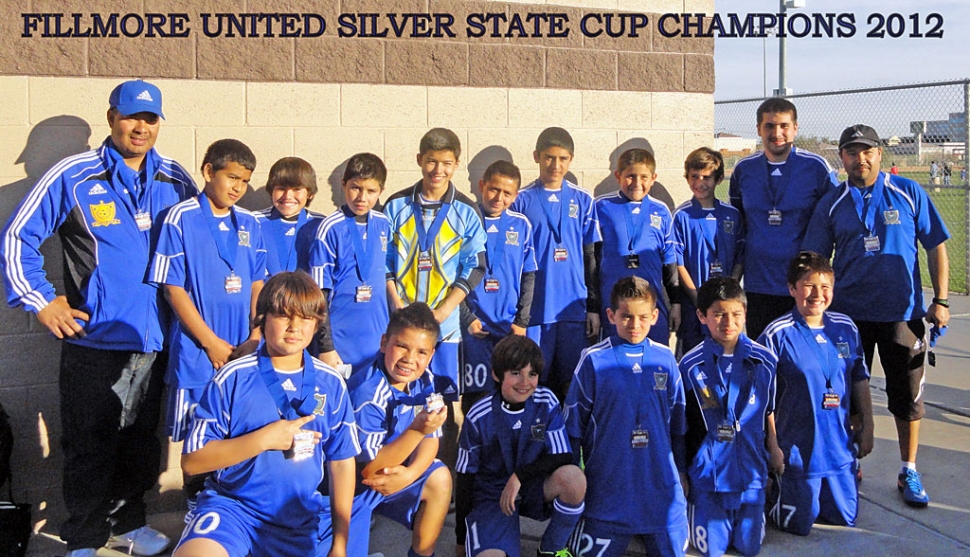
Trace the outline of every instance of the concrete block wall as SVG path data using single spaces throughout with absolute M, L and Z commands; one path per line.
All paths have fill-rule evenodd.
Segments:
M 528 181 L 537 175 L 532 156 L 536 135 L 548 125 L 569 128 L 577 144 L 572 171 L 579 184 L 598 194 L 616 189 L 610 167 L 624 148 L 647 145 L 657 156 L 659 180 L 674 204 L 690 197 L 682 176 L 682 160 L 691 149 L 713 143 L 713 42 L 708 39 L 667 39 L 648 29 L 639 39 L 586 38 L 574 31 L 566 39 L 535 38 L 355 39 L 336 37 L 336 17 L 341 12 L 453 13 L 458 31 L 468 12 L 566 12 L 576 32 L 583 13 L 631 11 L 650 14 L 713 12 L 714 0 L 560 0 L 556 1 L 372 0 L 207 0 L 199 4 L 182 0 L 13 0 L 0 6 L 0 219 L 3 223 L 37 179 L 60 158 L 100 144 L 109 132 L 105 116 L 109 91 L 123 78 L 148 78 L 163 90 L 165 119 L 156 147 L 196 173 L 206 147 L 217 138 L 233 137 L 248 143 L 259 160 L 251 185 L 259 191 L 273 162 L 282 156 L 301 156 L 317 170 L 320 192 L 311 208 L 328 213 L 341 202 L 339 183 L 345 161 L 356 152 L 369 151 L 382 157 L 390 170 L 385 197 L 421 178 L 415 159 L 419 137 L 432 126 L 453 128 L 463 143 L 462 165 L 455 178 L 456 186 L 469 193 L 488 164 L 499 158 L 512 158 Z M 57 381 L 58 344 L 29 314 L 0 307 L 0 400 L 13 417 L 16 434 L 14 497 L 34 503 L 39 528 L 55 531 L 63 515 Z M 21 12 L 93 13 L 188 12 L 194 23 L 190 38 L 21 38 Z M 200 12 L 316 12 L 326 18 L 329 30 L 321 38 L 206 38 L 197 19 Z M 156 510 L 179 504 L 178 454 L 174 448 L 163 457 L 168 468 L 151 503 Z M 45 245 L 48 275 L 58 287 L 62 271 L 56 238 Z M 241 201 L 248 208 L 266 207 L 269 198 L 257 190 Z

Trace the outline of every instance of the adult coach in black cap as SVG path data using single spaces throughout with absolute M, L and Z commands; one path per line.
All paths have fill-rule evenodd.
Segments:
M 63 340 L 59 379 L 64 461 L 63 491 L 69 517 L 60 530 L 71 557 L 94 557 L 100 546 L 122 547 L 131 554 L 156 555 L 168 547 L 168 537 L 146 526 L 144 493 L 158 481 L 160 446 L 154 434 L 159 415 L 164 357 L 158 356 L 164 344 L 159 289 L 146 283 L 152 223 L 161 210 L 198 193 L 193 180 L 184 168 L 153 149 L 163 116 L 161 90 L 145 81 L 126 81 L 110 93 L 107 119 L 111 132 L 99 148 L 63 159 L 49 170 L 21 202 L 4 228 L 0 256 L 8 303 L 31 312 L 56 337 Z M 62 237 L 65 262 L 65 293 L 58 294 L 44 274 L 40 244 L 56 231 Z
M 949 319 L 948 300 L 949 265 L 945 243 L 950 237 L 942 218 L 923 188 L 916 182 L 900 176 L 881 172 L 881 142 L 874 128 L 858 124 L 843 130 L 838 150 L 849 179 L 819 201 L 801 247 L 828 257 L 835 251 L 833 264 L 835 275 L 833 310 L 847 314 L 858 326 L 867 364 L 871 366 L 875 347 L 879 349 L 880 361 L 885 374 L 889 411 L 894 415 L 902 464 L 897 484 L 905 502 L 912 506 L 925 507 L 930 501 L 915 467 L 920 423 L 923 413 L 922 391 L 926 348 L 924 320 L 937 327 L 945 327 Z M 924 312 L 917 243 L 925 248 L 934 297 Z

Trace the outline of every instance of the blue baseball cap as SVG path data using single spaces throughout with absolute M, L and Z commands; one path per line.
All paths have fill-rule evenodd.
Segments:
M 115 109 L 121 114 L 126 116 L 142 112 L 147 112 L 155 114 L 164 119 L 161 106 L 162 100 L 161 91 L 154 85 L 141 80 L 134 80 L 121 83 L 113 89 L 109 97 L 109 107 Z

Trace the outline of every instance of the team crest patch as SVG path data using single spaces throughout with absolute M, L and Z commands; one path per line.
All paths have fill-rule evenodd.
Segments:
M 660 229 L 662 225 L 662 219 L 660 215 L 653 215 L 653 213 L 650 217 L 650 226 L 657 229 Z
M 519 232 L 510 230 L 506 232 L 506 245 L 519 245 Z
M 735 234 L 735 222 L 729 219 L 725 219 L 722 223 L 722 227 L 725 234 Z
M 572 218 L 578 218 L 578 211 L 579 209 L 578 204 L 574 203 L 576 202 L 571 201 L 569 205 L 569 217 Z
M 239 245 L 246 247 L 250 247 L 250 232 L 243 230 L 238 231 Z
M 666 390 L 668 381 L 668 374 L 664 372 L 655 372 L 654 376 L 655 385 L 654 390 Z
M 313 412 L 314 415 L 324 416 L 324 408 L 326 403 L 327 395 L 323 394 L 316 393 L 313 395 L 316 402 Z
M 884 220 L 884 225 L 899 225 L 899 211 L 892 209 L 883 212 Z
M 849 358 L 849 344 L 846 342 L 837 342 L 836 346 L 839 357 L 845 359 Z
M 120 224 L 120 220 L 116 218 L 116 209 L 115 202 L 106 203 L 102 201 L 95 205 L 88 205 L 94 218 L 96 222 L 92 223 L 92 227 L 110 226 L 108 225 Z
M 530 429 L 532 438 L 533 440 L 540 441 L 544 440 L 545 430 L 545 424 L 533 424 Z

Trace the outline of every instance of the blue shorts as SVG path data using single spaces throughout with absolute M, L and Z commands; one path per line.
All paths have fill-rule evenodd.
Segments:
M 465 544 L 466 554 L 471 557 L 487 550 L 501 550 L 509 557 L 519 557 L 521 546 L 520 517 L 523 516 L 540 521 L 548 520 L 551 516 L 552 504 L 545 501 L 543 489 L 545 478 L 522 484 L 519 493 L 521 497 L 516 506 L 516 511 L 511 516 L 507 516 L 502 512 L 498 501 L 488 501 L 476 505 L 465 519 L 467 532 Z
M 204 391 L 204 387 L 189 389 L 171 388 L 169 392 L 167 412 L 166 432 L 174 442 L 183 441 L 190 430 L 196 407 L 201 399 Z
M 723 494 L 692 489 L 689 493 L 688 516 L 691 545 L 706 557 L 720 557 L 732 546 L 742 555 L 750 557 L 759 553 L 764 536 L 765 518 L 764 510 L 765 496 L 765 489 L 750 490 L 743 493 L 733 493 Z
M 458 374 L 459 368 L 459 341 L 439 342 L 436 348 L 428 367 L 434 376 L 434 390 L 443 396 L 445 401 L 452 402 L 458 400 L 459 394 Z
M 689 300 L 686 295 L 681 303 L 681 324 L 678 331 L 679 353 L 684 354 L 702 342 L 707 334 L 707 327 L 701 323 L 696 313 L 697 309 Z
M 858 511 L 858 494 L 855 476 L 855 465 L 846 468 L 831 476 L 812 478 L 802 478 L 785 475 L 776 478 L 768 494 L 768 500 L 770 504 L 769 516 L 780 530 L 804 536 L 809 534 L 815 521 L 820 518 L 829 524 L 854 527 Z
M 461 394 L 482 392 L 489 393 L 495 391 L 495 383 L 492 377 L 491 360 L 492 352 L 500 337 L 490 335 L 482 340 L 469 334 L 463 336 L 461 344 L 462 367 L 461 384 Z
M 592 519 L 582 518 L 567 544 L 574 557 L 622 557 L 635 534 L 618 532 L 614 526 Z M 682 526 L 671 529 L 664 533 L 641 535 L 648 557 L 684 557 L 688 540 L 688 527 L 686 521 Z
M 197 506 L 193 516 L 184 529 L 179 546 L 191 540 L 199 538 L 214 541 L 224 548 L 230 557 L 305 557 L 312 554 L 317 544 L 317 533 L 315 528 L 299 529 L 288 528 L 266 522 L 258 517 L 242 503 L 207 489 L 199 494 Z

